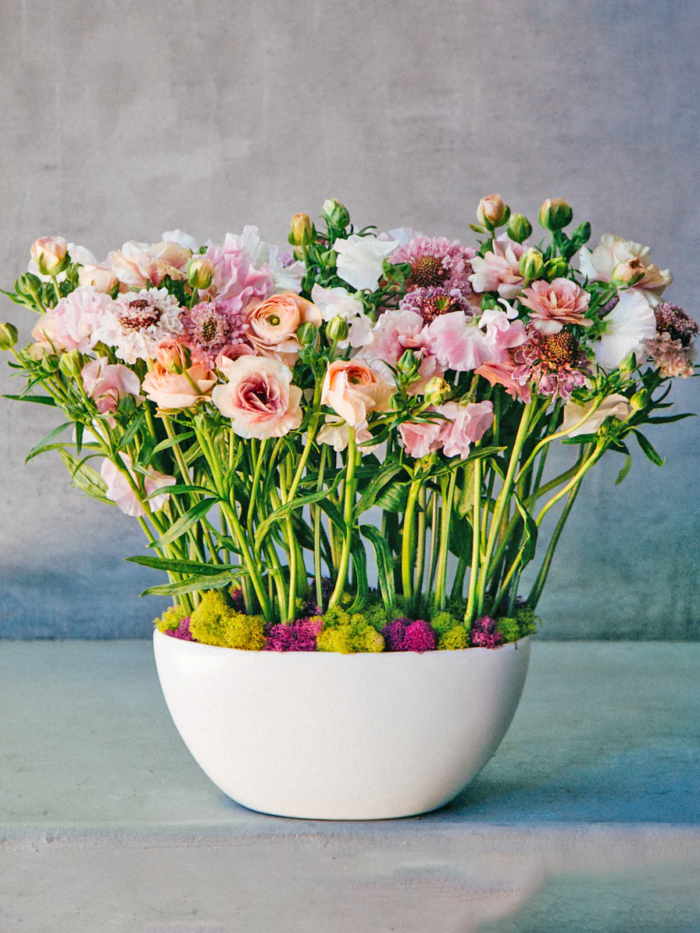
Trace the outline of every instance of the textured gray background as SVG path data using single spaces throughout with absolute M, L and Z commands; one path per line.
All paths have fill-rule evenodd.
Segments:
M 385 227 L 407 224 L 431 234 L 465 237 L 479 196 L 497 190 L 517 209 L 532 215 L 544 196 L 565 196 L 594 226 L 594 238 L 608 230 L 652 244 L 656 261 L 677 275 L 670 296 L 694 312 L 697 301 L 700 5 L 690 0 L 357 0 L 353 3 L 274 0 L 154 0 L 4 2 L 0 38 L 0 113 L 2 136 L 0 281 L 8 283 L 25 267 L 29 245 L 37 236 L 56 232 L 102 255 L 127 239 L 152 240 L 176 225 L 205 240 L 256 222 L 267 239 L 282 242 L 294 211 L 317 212 L 325 196 L 337 196 L 349 206 L 356 221 Z M 612 486 L 620 462 L 603 463 L 579 499 L 541 607 L 547 638 L 699 638 L 698 573 L 697 423 L 689 421 L 649 434 L 670 462 L 660 471 L 640 456 L 622 488 Z M 62 465 L 52 455 L 23 467 L 23 454 L 55 424 L 49 412 L 3 401 L 0 458 L 0 637 L 118 637 L 147 635 L 157 604 L 135 598 L 150 576 L 120 560 L 141 550 L 141 532 L 133 520 L 69 491 Z M 679 408 L 697 409 L 697 383 L 686 381 L 675 388 Z M 26 337 L 31 322 L 4 301 L 2 316 L 17 321 Z

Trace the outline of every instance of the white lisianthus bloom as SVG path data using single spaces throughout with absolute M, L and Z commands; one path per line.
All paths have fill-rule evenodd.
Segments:
M 67 243 L 67 251 L 72 263 L 76 263 L 82 265 L 92 265 L 97 263 L 97 260 L 93 253 L 86 248 L 77 244 L 71 243 Z M 45 282 L 51 282 L 53 277 L 41 274 L 35 261 L 33 259 L 29 261 L 28 272 L 35 275 L 41 280 Z M 66 278 L 67 273 L 65 270 L 58 274 L 56 278 L 59 283 L 63 282 Z
M 336 317 L 340 317 L 347 321 L 349 329 L 347 340 L 339 341 L 338 345 L 342 350 L 349 346 L 356 348 L 368 345 L 372 339 L 371 330 L 373 323 L 369 316 L 365 314 L 363 302 L 342 287 L 327 289 L 315 283 L 311 293 L 312 302 L 319 308 L 324 321 L 328 323 Z
M 609 417 L 614 417 L 621 421 L 625 421 L 633 411 L 626 397 L 620 394 L 611 394 L 599 406 L 583 423 L 578 425 L 595 404 L 594 400 L 584 405 L 580 405 L 572 400 L 567 401 L 564 408 L 564 415 L 562 429 L 570 437 L 595 433 Z
M 356 289 L 367 289 L 372 292 L 376 290 L 383 273 L 383 261 L 400 245 L 398 240 L 381 241 L 375 237 L 352 234 L 346 239 L 337 239 L 332 247 L 338 255 L 337 270 L 338 276 Z
M 258 269 L 264 265 L 269 268 L 273 282 L 274 291 L 278 293 L 291 291 L 298 295 L 301 291 L 301 283 L 306 271 L 305 264 L 300 261 L 294 261 L 287 265 L 283 263 L 279 248 L 268 244 L 261 240 L 257 226 L 245 225 L 242 235 L 230 237 L 233 241 L 247 251 L 251 258 L 254 266 Z
M 194 254 L 197 250 L 199 245 L 195 239 L 179 229 L 174 229 L 176 230 L 163 232 L 160 239 L 163 241 L 175 243 L 186 249 L 191 250 Z
M 612 370 L 618 367 L 624 358 L 633 352 L 637 353 L 643 350 L 645 341 L 654 337 L 656 330 L 656 319 L 653 309 L 643 294 L 638 289 L 630 289 L 622 292 L 616 305 L 603 320 L 607 328 L 593 348 L 597 363 L 606 370 Z
M 601 237 L 599 245 L 592 251 L 583 246 L 579 252 L 579 269 L 591 281 L 600 281 L 609 282 L 613 271 L 618 264 L 638 260 L 645 269 L 644 277 L 634 288 L 641 291 L 651 306 L 656 306 L 664 290 L 672 281 L 672 276 L 669 270 L 659 270 L 657 266 L 651 262 L 650 248 L 638 243 L 610 234 L 606 234 Z

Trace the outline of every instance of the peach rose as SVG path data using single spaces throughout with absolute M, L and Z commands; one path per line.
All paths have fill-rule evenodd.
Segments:
M 262 355 L 276 358 L 293 365 L 300 347 L 295 335 L 301 324 L 308 321 L 318 327 L 322 321 L 321 311 L 313 304 L 290 291 L 273 296 L 258 304 L 251 307 L 247 312 L 246 329 L 248 339 L 255 349 Z
M 106 264 L 87 264 L 79 269 L 78 275 L 79 285 L 91 285 L 97 292 L 109 294 L 118 283 L 118 279 L 114 274 L 110 266 Z
M 222 359 L 222 370 L 228 381 L 225 385 L 217 385 L 212 394 L 212 400 L 224 416 L 231 418 L 233 432 L 242 437 L 264 439 L 283 436 L 301 425 L 303 415 L 300 405 L 303 390 L 291 384 L 292 370 L 277 359 L 244 355 L 235 360 Z
M 376 410 L 381 411 L 387 410 L 391 396 L 395 393 L 395 386 L 381 381 L 366 363 L 356 360 L 345 361 L 337 360 L 329 365 L 323 382 L 321 402 L 329 406 L 350 425 L 355 426 L 367 421 L 369 413 Z
M 41 273 L 45 274 L 49 274 L 64 262 L 68 249 L 68 245 L 66 240 L 61 237 L 43 237 L 36 240 L 31 247 L 31 258 L 35 262 Z
M 207 398 L 209 393 L 217 381 L 215 374 L 198 362 L 182 373 L 173 372 L 160 362 L 156 361 L 152 370 L 147 373 L 143 382 L 143 390 L 147 397 L 161 409 L 170 410 L 192 408 L 200 401 Z

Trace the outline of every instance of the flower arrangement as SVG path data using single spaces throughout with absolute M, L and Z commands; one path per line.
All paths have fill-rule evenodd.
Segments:
M 574 214 L 564 199 L 545 200 L 538 215 L 544 238 L 535 242 L 530 221 L 492 194 L 477 206 L 477 247 L 401 229 L 379 234 L 370 226 L 356 231 L 343 204 L 325 201 L 320 229 L 303 213 L 293 217 L 288 254 L 262 242 L 255 227 L 203 246 L 178 230 L 152 245 L 131 241 L 99 263 L 88 250 L 51 236 L 32 245 L 30 268 L 5 295 L 38 315 L 28 345 L 18 350 L 18 331 L 9 323 L 0 328 L 0 348 L 12 351 L 14 372 L 27 380 L 23 391 L 8 398 L 60 408 L 65 418 L 27 457 L 58 450 L 76 488 L 138 520 L 153 553 L 128 560 L 167 572 L 170 581 L 144 591 L 175 600 L 155 625 L 173 637 L 244 650 L 367 652 L 495 647 L 535 631 L 536 610 L 560 535 L 586 474 L 609 450 L 625 457 L 618 482 L 630 471 L 632 440 L 658 467 L 664 463 L 641 428 L 674 421 L 689 415 L 662 415 L 673 378 L 693 376 L 697 325 L 684 310 L 661 299 L 672 277 L 651 262 L 648 247 L 607 234 L 591 252 L 588 222 L 566 233 Z M 558 502 L 563 504 L 527 598 L 518 596 L 522 572 L 536 557 L 539 530 Z M 573 446 L 573 462 L 564 472 L 550 477 L 546 458 L 554 441 Z M 368 552 L 376 559 L 377 588 L 369 587 Z M 372 508 L 381 514 L 380 528 L 366 518 Z M 448 588 L 449 555 L 456 565 Z

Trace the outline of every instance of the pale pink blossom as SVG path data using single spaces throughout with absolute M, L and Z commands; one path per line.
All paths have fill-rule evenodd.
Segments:
M 222 369 L 228 383 L 214 387 L 211 399 L 224 416 L 231 418 L 233 431 L 241 437 L 264 439 L 283 436 L 300 426 L 303 416 L 300 404 L 302 393 L 300 388 L 291 384 L 292 371 L 283 363 L 273 358 L 246 356 L 233 361 L 222 359 Z
M 201 401 L 207 398 L 217 381 L 216 375 L 202 363 L 196 362 L 184 372 L 175 372 L 162 363 L 157 361 L 146 375 L 143 382 L 143 389 L 147 397 L 163 410 L 174 410 L 194 407 Z
M 440 435 L 444 456 L 450 457 L 459 456 L 462 460 L 468 456 L 471 444 L 480 440 L 494 422 L 492 401 L 484 401 L 479 403 L 468 403 L 466 406 L 455 402 L 448 402 L 437 409 L 449 419 L 443 426 Z
M 53 345 L 54 349 L 79 350 L 82 354 L 91 351 L 100 339 L 99 332 L 110 318 L 116 305 L 109 296 L 96 291 L 93 286 L 85 285 L 77 288 L 67 296 L 63 298 L 36 323 L 31 335 L 38 341 Z
M 101 476 L 107 486 L 106 496 L 110 501 L 114 501 L 122 512 L 133 517 L 143 517 L 146 513 L 142 505 L 127 478 L 110 460 L 104 460 L 101 470 Z M 150 496 L 158 490 L 176 484 L 175 477 L 162 474 L 149 467 L 144 474 L 136 474 L 129 456 L 122 452 L 121 458 L 135 484 L 142 483 L 146 498 Z M 150 510 L 154 512 L 159 511 L 170 498 L 170 494 L 166 492 L 148 499 Z
M 493 358 L 494 349 L 485 343 L 486 335 L 463 311 L 447 313 L 435 319 L 428 327 L 430 353 L 434 355 L 439 366 L 444 370 L 467 371 L 475 369 Z
M 329 406 L 352 427 L 366 421 L 370 412 L 387 410 L 391 397 L 395 392 L 395 386 L 381 380 L 365 362 L 360 360 L 336 360 L 330 364 L 326 372 L 322 388 L 321 403 Z
M 399 424 L 399 431 L 407 452 L 412 457 L 418 459 L 440 449 L 439 437 L 445 422 L 440 420 L 424 422 L 417 422 L 409 421 Z M 437 409 L 429 409 L 434 412 Z
M 336 452 L 342 452 L 347 448 L 349 441 L 349 426 L 347 422 L 338 416 L 326 415 L 325 422 L 316 436 L 316 441 L 333 447 Z M 355 443 L 359 445 L 372 439 L 372 434 L 368 429 L 368 425 L 365 421 L 358 423 L 355 427 Z M 377 445 L 370 445 L 358 447 L 363 456 L 375 450 Z
M 140 386 L 138 375 L 127 367 L 121 364 L 110 364 L 106 358 L 98 358 L 86 364 L 81 371 L 81 375 L 85 393 L 95 401 L 98 411 L 102 414 L 111 414 L 116 411 L 120 400 L 128 395 L 133 396 L 137 402 L 143 401 L 143 397 L 139 394 Z
M 664 290 L 672 281 L 672 276 L 669 270 L 661 270 L 651 262 L 650 248 L 611 234 L 606 234 L 601 237 L 599 245 L 592 251 L 583 246 L 579 253 L 580 271 L 591 281 L 610 281 L 613 270 L 618 264 L 638 260 L 644 268 L 644 277 L 632 289 L 641 293 L 652 307 L 656 306 Z
M 243 342 L 238 343 L 225 346 L 217 355 L 215 365 L 217 370 L 223 371 L 225 363 L 225 361 L 234 361 L 243 356 L 255 355 L 255 351 L 250 344 Z
M 81 266 L 78 272 L 78 280 L 80 286 L 93 286 L 97 292 L 108 294 L 118 285 L 118 281 L 109 264 L 99 264 L 98 263 Z
M 508 350 L 513 349 L 523 344 L 527 338 L 526 332 L 522 321 L 517 320 L 513 321 L 508 313 L 497 309 L 486 309 L 479 319 L 479 327 L 485 331 L 484 346 L 490 349 L 492 361 L 505 361 L 509 359 Z
M 491 361 L 483 364 L 475 370 L 476 374 L 484 377 L 492 386 L 498 384 L 503 386 L 510 397 L 514 399 L 518 398 L 525 403 L 531 402 L 531 391 L 528 384 L 523 385 L 519 380 L 513 377 L 513 372 L 516 367 L 512 360 L 499 362 Z
M 533 282 L 520 297 L 520 302 L 532 311 L 531 322 L 540 332 L 552 334 L 560 332 L 565 323 L 587 327 L 593 322 L 585 318 L 584 314 L 590 302 L 590 294 L 567 278 L 555 278 L 551 283 L 541 280 Z
M 38 238 L 31 246 L 31 257 L 38 269 L 43 270 L 44 274 L 49 274 L 61 264 L 64 260 L 68 251 L 68 246 L 67 242 L 64 238 L 56 236 Z
M 651 359 L 653 366 L 659 369 L 662 377 L 669 378 L 679 377 L 686 378 L 694 376 L 694 362 L 696 358 L 696 352 L 694 346 L 684 346 L 681 339 L 674 339 L 670 332 L 662 332 L 646 341 L 645 349 Z
M 403 353 L 410 348 L 420 357 L 419 374 L 421 378 L 407 388 L 410 395 L 421 393 L 429 379 L 436 375 L 441 375 L 443 371 L 438 365 L 435 355 L 431 350 L 429 331 L 422 316 L 415 311 L 399 309 L 384 312 L 372 328 L 370 334 L 370 342 L 363 347 L 354 359 L 366 360 L 377 373 L 386 381 L 392 380 L 393 376 L 388 364 L 395 367 Z
M 183 330 L 181 315 L 182 310 L 175 297 L 163 289 L 143 289 L 138 293 L 130 292 L 120 295 L 110 306 L 95 334 L 98 340 L 116 349 L 116 355 L 127 363 L 134 364 L 138 359 L 149 360 L 155 359 L 159 342 L 165 338 L 177 337 Z
M 565 403 L 562 429 L 571 438 L 582 435 L 595 434 L 608 418 L 613 417 L 621 421 L 626 421 L 632 413 L 632 409 L 627 398 L 619 393 L 609 395 L 596 409 L 596 400 L 592 400 L 582 405 L 570 399 Z
M 272 296 L 259 304 L 250 305 L 246 314 L 245 328 L 247 339 L 259 354 L 279 359 L 289 365 L 293 365 L 301 347 L 295 333 L 303 323 L 309 322 L 318 327 L 322 322 L 321 314 L 318 308 L 309 301 L 292 292 L 288 292 Z
M 510 240 L 506 234 L 502 234 L 493 243 L 493 250 L 486 253 L 484 257 L 476 256 L 470 261 L 474 272 L 469 278 L 474 291 L 479 293 L 497 291 L 503 299 L 512 300 L 521 293 L 525 281 L 519 269 L 520 258 L 527 249 L 527 243 L 519 244 Z
M 233 308 L 242 309 L 253 300 L 262 301 L 272 293 L 274 286 L 272 271 L 266 262 L 256 268 L 253 258 L 240 237 L 227 234 L 222 246 L 212 245 L 208 247 L 206 257 L 212 261 L 214 267 L 213 292 L 222 299 L 231 299 Z
M 186 266 L 192 255 L 191 251 L 174 242 L 163 241 L 139 250 L 144 244 L 129 243 L 124 245 L 121 250 L 110 253 L 108 257 L 114 276 L 122 283 L 130 288 L 143 289 L 149 284 L 159 287 L 167 275 L 174 280 L 180 280 L 186 278 Z

